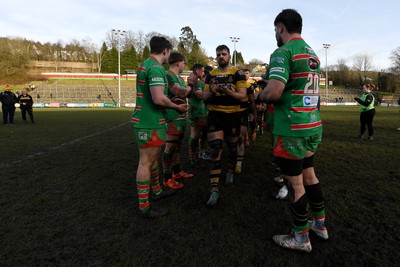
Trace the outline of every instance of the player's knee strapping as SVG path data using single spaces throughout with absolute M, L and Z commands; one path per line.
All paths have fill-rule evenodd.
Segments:
M 314 167 L 315 158 L 315 154 L 313 154 L 313 155 L 307 158 L 304 158 L 303 165 L 303 169 L 308 169 L 306 168 Z
M 283 174 L 290 176 L 296 176 L 302 174 L 303 168 L 303 164 L 304 160 L 295 160 L 278 157 L 277 160 L 277 162 Z
M 216 139 L 208 142 L 209 147 L 210 151 L 210 153 L 214 159 L 218 157 L 218 154 L 219 152 L 222 148 L 223 143 L 222 139 Z

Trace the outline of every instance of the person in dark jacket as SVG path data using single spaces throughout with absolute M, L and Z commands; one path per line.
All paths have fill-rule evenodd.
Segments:
M 3 124 L 6 125 L 12 125 L 14 124 L 15 104 L 17 101 L 17 96 L 12 92 L 10 87 L 7 85 L 4 91 L 0 93 L 0 101 L 2 104 L 3 120 Z
M 26 122 L 26 113 L 28 113 L 30 118 L 30 120 L 33 124 L 35 123 L 33 113 L 33 100 L 31 96 L 28 93 L 27 89 L 23 90 L 21 95 L 18 98 L 18 102 L 20 105 L 21 113 L 23 121 Z

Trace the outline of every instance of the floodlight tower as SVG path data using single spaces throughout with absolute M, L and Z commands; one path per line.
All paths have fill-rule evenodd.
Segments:
M 231 40 L 234 44 L 234 66 L 236 66 L 237 58 L 236 43 L 241 39 L 238 37 L 230 37 Z
M 118 41 L 118 107 L 121 107 L 121 82 L 120 77 L 121 79 L 120 66 L 120 56 L 121 40 L 121 36 L 123 36 L 126 31 L 116 30 L 117 29 L 112 29 L 112 33 L 113 32 L 116 37 L 117 35 Z

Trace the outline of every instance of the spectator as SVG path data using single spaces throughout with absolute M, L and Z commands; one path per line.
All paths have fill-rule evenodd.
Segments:
M 24 90 L 23 90 L 21 95 L 19 96 L 17 100 L 20 104 L 20 106 L 22 118 L 23 121 L 26 122 L 26 113 L 28 113 L 31 121 L 31 123 L 35 124 L 33 113 L 33 101 L 32 97 L 28 94 L 28 90 L 26 89 Z
M 16 102 L 17 104 L 17 97 L 12 91 L 8 84 L 5 88 L 4 92 L 0 92 L 0 101 L 2 104 L 3 120 L 3 124 L 6 125 L 12 125 L 14 124 L 15 104 Z
M 375 85 L 371 84 L 367 84 L 363 86 L 363 93 L 361 97 L 362 98 L 355 97 L 354 100 L 358 102 L 360 109 L 360 134 L 356 137 L 359 138 L 364 139 L 364 134 L 366 130 L 366 126 L 368 129 L 368 136 L 369 134 L 368 140 L 374 140 L 373 133 L 374 135 L 373 120 L 376 112 L 374 107 L 375 103 L 373 93 L 372 95 L 371 90 L 375 88 Z

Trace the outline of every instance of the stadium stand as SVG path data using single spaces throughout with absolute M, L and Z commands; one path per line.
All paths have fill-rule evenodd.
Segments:
M 112 103 L 116 104 L 118 101 L 118 86 L 86 85 L 77 86 L 52 84 L 52 85 L 44 84 L 30 93 L 34 99 L 35 103 L 108 103 Z M 135 92 L 134 88 L 127 86 L 121 86 L 121 106 L 135 102 Z
M 361 91 L 359 90 L 345 89 L 329 89 L 328 94 L 328 102 L 337 103 L 354 102 L 354 97 L 358 97 L 361 93 Z M 325 100 L 325 90 L 320 90 L 320 94 L 323 100 L 324 98 Z

